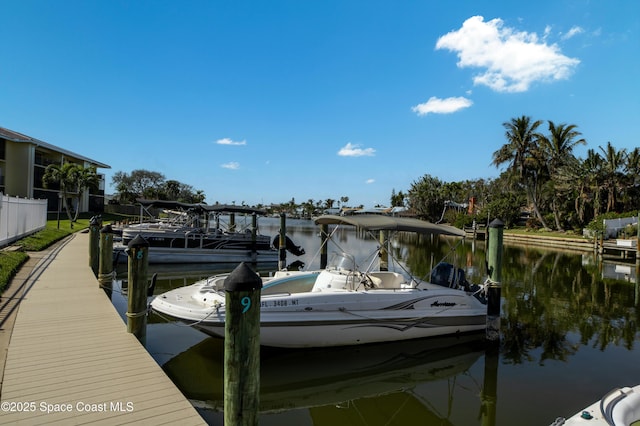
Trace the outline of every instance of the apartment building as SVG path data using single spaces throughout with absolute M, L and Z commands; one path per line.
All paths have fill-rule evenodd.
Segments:
M 105 175 L 101 174 L 99 169 L 110 169 L 108 165 L 15 131 L 0 127 L 0 192 L 10 196 L 29 198 L 48 199 L 48 212 L 56 212 L 59 207 L 59 187 L 52 184 L 45 188 L 42 181 L 46 167 L 50 164 L 63 164 L 69 162 L 78 164 L 84 167 L 95 166 L 100 179 L 99 188 L 86 191 L 80 195 L 80 201 L 78 206 L 79 212 L 91 212 L 95 213 L 104 211 L 104 205 Z M 74 197 L 78 195 L 71 192 L 70 196 Z

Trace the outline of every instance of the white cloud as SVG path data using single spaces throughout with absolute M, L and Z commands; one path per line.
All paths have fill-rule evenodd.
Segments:
M 584 29 L 578 26 L 573 26 L 566 34 L 562 35 L 562 40 L 566 40 L 584 32 Z
M 236 170 L 240 168 L 240 164 L 237 162 L 227 162 L 229 163 L 222 164 L 221 167 L 224 168 L 232 170 Z
M 428 113 L 443 114 L 448 114 L 469 107 L 474 103 L 470 100 L 463 97 L 451 97 L 443 99 L 432 97 L 425 103 L 419 104 L 411 108 L 415 112 L 420 116 L 430 114 Z
M 233 141 L 232 139 L 228 138 L 223 138 L 216 141 L 216 144 L 225 145 L 233 145 L 237 146 L 246 145 L 246 140 L 238 141 Z
M 371 184 L 375 182 L 375 179 L 368 179 L 364 182 L 367 184 Z
M 360 148 L 360 145 L 356 145 L 349 142 L 337 152 L 339 156 L 355 157 L 364 156 L 375 156 L 375 149 L 371 148 L 363 148 L 365 149 Z
M 522 92 L 528 90 L 531 84 L 538 81 L 550 81 L 568 78 L 580 61 L 563 55 L 556 44 L 549 45 L 540 41 L 535 33 L 519 32 L 504 25 L 502 20 L 498 18 L 485 22 L 483 16 L 475 16 L 466 20 L 460 29 L 449 33 L 439 38 L 436 44 L 436 49 L 447 49 L 457 53 L 459 59 L 457 64 L 459 68 L 471 67 L 485 70 L 473 78 L 474 84 L 485 85 L 498 92 Z

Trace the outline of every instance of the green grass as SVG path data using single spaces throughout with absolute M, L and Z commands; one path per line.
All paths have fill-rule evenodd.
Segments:
M 11 278 L 16 274 L 22 264 L 26 262 L 29 257 L 27 253 L 20 251 L 0 251 L 0 294 L 3 292 Z
M 558 231 L 552 231 L 536 230 L 521 228 L 514 228 L 503 231 L 506 233 L 522 235 L 527 235 L 552 237 L 571 238 L 578 238 L 582 237 L 582 234 L 571 231 L 560 232 Z

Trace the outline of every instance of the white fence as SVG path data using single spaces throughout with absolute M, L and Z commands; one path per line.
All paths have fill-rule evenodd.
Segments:
M 0 247 L 4 247 L 21 238 L 35 232 L 45 228 L 47 219 L 47 200 L 11 197 L 0 193 Z

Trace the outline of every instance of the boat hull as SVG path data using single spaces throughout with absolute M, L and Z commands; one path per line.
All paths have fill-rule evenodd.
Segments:
M 433 290 L 388 290 L 378 289 L 367 291 L 343 291 L 338 298 L 335 293 L 309 292 L 263 295 L 261 299 L 260 328 L 260 343 L 264 346 L 291 348 L 346 346 L 382 342 L 407 340 L 483 330 L 486 326 L 486 306 L 469 294 L 451 289 Z M 190 296 L 193 291 L 176 289 L 152 300 L 152 308 L 156 311 L 179 319 L 212 336 L 225 338 L 225 295 L 208 293 L 206 305 Z
M 456 334 L 482 330 L 486 327 L 486 314 L 480 314 L 473 316 L 445 318 L 439 316 L 435 317 L 405 318 L 354 321 L 347 318 L 321 321 L 314 325 L 308 322 L 272 321 L 261 321 L 260 338 L 261 345 L 265 346 L 287 348 L 300 348 L 346 346 L 385 342 L 399 341 Z M 210 323 L 204 322 L 193 326 L 209 335 L 224 338 L 225 334 L 224 323 Z

